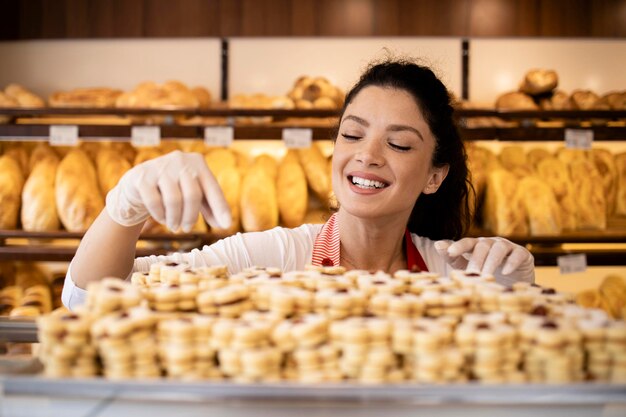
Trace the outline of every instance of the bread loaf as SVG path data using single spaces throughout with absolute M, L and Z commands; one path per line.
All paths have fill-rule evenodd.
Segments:
M 51 146 L 44 142 L 40 142 L 32 151 L 30 155 L 28 166 L 28 172 L 32 173 L 33 168 L 40 162 L 44 160 L 52 160 L 58 163 L 59 157 L 55 150 Z
M 104 201 L 99 189 L 96 171 L 92 163 L 83 151 L 76 149 L 66 155 L 58 166 L 56 177 L 55 190 L 57 209 L 62 223 L 68 231 L 81 232 L 88 228 L 104 207 Z
M 470 193 L 468 197 L 472 218 L 475 214 L 474 210 L 479 208 L 483 203 L 487 176 L 489 171 L 500 167 L 499 161 L 496 155 L 488 149 L 472 144 L 468 144 L 467 148 L 468 160 L 468 167 L 471 176 L 471 180 L 475 193 Z
M 615 208 L 615 214 L 622 216 L 626 216 L 626 152 L 622 152 L 622 153 L 615 155 L 615 160 L 617 179 L 616 201 Z
M 108 144 L 108 148 L 119 154 L 131 164 L 132 167 L 137 153 L 137 150 L 128 142 L 113 142 Z
M 536 176 L 529 176 L 522 179 L 519 184 L 520 191 L 529 222 L 530 230 L 531 235 L 555 235 L 560 234 L 562 230 L 561 215 L 561 209 L 550 187 L 540 178 Z
M 235 153 L 232 150 L 224 148 L 216 148 L 206 153 L 205 158 L 204 158 L 210 170 L 215 174 L 228 167 L 237 167 L 237 161 Z
M 21 194 L 24 183 L 24 176 L 18 163 L 11 157 L 3 154 L 0 158 L 0 229 L 16 229 L 20 207 L 21 199 Z
M 615 211 L 615 206 L 617 187 L 617 170 L 613 155 L 609 150 L 596 148 L 591 151 L 590 156 L 600 176 L 603 185 L 605 198 L 606 198 L 607 216 L 612 215 Z
M 569 95 L 562 91 L 556 91 L 552 94 L 539 99 L 539 104 L 542 110 L 567 110 L 571 109 L 571 105 L 569 99 Z
M 576 200 L 574 197 L 574 190 L 572 181 L 567 167 L 561 160 L 554 157 L 548 157 L 539 162 L 536 169 L 538 177 L 542 179 L 552 190 L 561 208 L 561 220 L 563 229 L 574 230 L 577 228 L 577 218 L 576 214 L 577 206 Z
M 327 205 L 331 189 L 331 179 L 328 174 L 326 159 L 317 145 L 313 144 L 310 148 L 302 149 L 297 149 L 300 162 L 304 170 L 307 180 L 309 186 L 318 197 L 325 205 L 326 203 Z
M 558 75 L 554 70 L 537 69 L 527 72 L 520 87 L 521 92 L 531 95 L 537 95 L 549 92 L 556 88 L 558 84 Z
M 241 223 L 245 231 L 260 231 L 270 229 L 278 225 L 278 208 L 275 182 L 265 169 L 254 163 L 248 171 L 242 182 L 240 207 L 241 209 Z
M 593 163 L 585 159 L 583 160 L 575 160 L 569 165 L 570 173 L 576 194 L 576 203 L 577 225 L 579 229 L 606 229 L 606 202 L 602 180 L 598 172 Z
M 521 178 L 532 174 L 532 168 L 529 164 L 524 150 L 521 146 L 515 145 L 502 147 L 499 157 L 500 162 L 503 167 Z
M 108 108 L 113 107 L 118 97 L 122 94 L 121 90 L 103 87 L 95 87 L 91 88 L 78 88 L 73 90 L 56 92 L 49 96 L 48 102 L 51 107 L 87 107 Z
M 526 155 L 526 158 L 530 167 L 535 171 L 540 161 L 547 158 L 552 157 L 552 154 L 547 150 L 543 148 L 531 148 Z
M 145 148 L 140 148 L 137 152 L 133 162 L 133 166 L 139 165 L 144 162 L 158 157 L 164 155 L 158 148 L 152 147 L 143 147 Z
M 278 165 L 276 159 L 269 155 L 265 154 L 262 154 L 257 156 L 254 160 L 253 164 L 262 169 L 274 180 L 276 180 L 278 169 Z
M 277 184 L 277 192 L 279 213 L 283 224 L 287 227 L 295 227 L 301 225 L 305 217 L 308 205 L 308 191 L 306 177 L 294 151 L 289 151 L 287 155 L 281 162 L 278 167 Z
M 118 183 L 120 179 L 131 167 L 130 163 L 120 154 L 111 149 L 105 149 L 100 149 L 96 157 L 96 165 L 99 185 L 103 196 L 106 196 L 109 191 Z
M 598 101 L 599 97 L 597 94 L 589 90 L 576 90 L 571 94 L 570 99 L 570 105 L 572 109 L 579 110 L 589 110 L 593 109 L 596 102 Z
M 20 143 L 12 143 L 6 147 L 3 154 L 11 157 L 15 161 L 17 162 L 21 172 L 24 178 L 28 177 L 29 169 L 29 157 L 27 149 Z
M 59 161 L 51 157 L 39 161 L 34 167 L 24 186 L 22 194 L 21 220 L 23 229 L 27 231 L 54 231 L 59 229 L 60 224 L 55 201 L 55 185 L 56 173 Z
M 4 93 L 16 100 L 19 107 L 28 108 L 38 108 L 45 107 L 45 103 L 43 99 L 33 93 L 22 86 L 14 83 L 15 84 L 10 84 L 6 87 Z
M 518 92 L 510 92 L 502 95 L 497 98 L 496 103 L 496 108 L 500 110 L 537 110 L 538 107 L 530 96 L 524 93 Z
M 203 87 L 198 86 L 191 89 L 192 93 L 198 102 L 200 109 L 206 109 L 210 108 L 211 104 L 211 94 L 207 89 Z
M 227 229 L 212 229 L 213 233 L 218 237 L 231 235 L 239 231 L 241 222 L 240 217 L 241 183 L 241 177 L 236 165 L 236 158 L 232 150 L 219 148 L 208 153 L 205 157 L 206 162 L 217 181 L 231 210 L 231 226 Z
M 528 235 L 528 228 L 526 214 L 521 193 L 518 187 L 519 183 L 518 179 L 514 175 L 503 169 L 497 169 L 490 172 L 487 179 L 485 202 L 483 209 L 483 215 L 485 226 L 494 234 L 506 236 L 513 235 Z

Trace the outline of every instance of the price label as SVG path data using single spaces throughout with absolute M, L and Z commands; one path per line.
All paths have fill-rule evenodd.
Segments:
M 584 129 L 565 129 L 565 140 L 567 148 L 578 149 L 591 149 L 594 137 L 594 133 L 592 130 Z
M 159 146 L 161 141 L 160 126 L 133 126 L 131 130 L 131 144 L 135 147 L 146 147 Z
M 51 146 L 78 146 L 78 126 L 72 125 L 52 125 L 49 129 L 49 142 Z
M 282 130 L 282 138 L 287 148 L 310 148 L 312 145 L 312 129 L 296 128 L 286 128 Z
M 585 254 L 575 254 L 573 255 L 565 255 L 557 257 L 557 264 L 559 268 L 561 274 L 568 274 L 586 271 L 587 267 L 587 260 Z
M 232 126 L 213 126 L 209 127 L 205 127 L 204 132 L 204 142 L 206 146 L 228 147 L 231 145 L 234 139 L 234 130 Z

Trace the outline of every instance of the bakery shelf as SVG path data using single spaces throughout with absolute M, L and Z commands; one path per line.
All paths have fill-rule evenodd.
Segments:
M 0 260 L 7 261 L 21 260 L 26 261 L 71 261 L 76 251 L 76 241 L 82 238 L 83 233 L 74 233 L 65 231 L 47 232 L 29 232 L 21 230 L 0 230 Z M 140 246 L 136 251 L 136 256 L 163 255 L 175 250 L 186 248 L 200 247 L 205 243 L 211 242 L 213 238 L 211 234 L 195 233 L 187 234 L 144 234 L 140 236 Z M 148 243 L 151 247 L 143 247 Z
M 104 125 L 79 125 L 79 131 L 78 136 L 83 139 L 94 140 L 100 139 L 128 141 L 131 136 L 132 126 Z M 39 138 L 46 139 L 49 135 L 49 125 L 0 125 L 0 140 L 13 141 L 25 138 Z M 281 139 L 283 128 L 290 126 L 262 126 L 236 126 L 234 133 L 234 139 L 258 139 L 262 140 L 273 139 Z M 204 138 L 204 126 L 161 125 L 161 139 L 195 139 Z M 306 127 L 312 129 L 313 140 L 327 140 L 332 139 L 332 129 L 323 127 L 309 127 L 294 122 L 290 127 Z
M 201 119 L 198 125 L 175 125 L 175 117 L 183 116 L 216 118 L 207 125 L 226 124 L 235 126 L 235 139 L 280 139 L 284 127 L 304 127 L 312 129 L 314 140 L 332 139 L 334 131 L 333 123 L 319 123 L 322 119 L 338 117 L 338 110 L 230 109 L 223 106 L 207 110 L 181 109 L 54 108 L 30 109 L 8 108 L 0 109 L 0 115 L 19 117 L 54 116 L 77 116 L 72 123 L 79 125 L 79 137 L 90 139 L 127 140 L 131 135 L 131 118 L 122 124 L 101 122 L 94 124 L 79 121 L 82 116 L 167 116 L 161 125 L 161 138 L 190 139 L 204 138 L 204 125 Z M 626 111 L 609 110 L 527 111 L 510 111 L 486 109 L 458 109 L 454 115 L 460 120 L 462 137 L 468 140 L 547 141 L 563 141 L 565 128 L 581 128 L 594 130 L 594 140 L 626 140 Z M 49 124 L 27 124 L 28 119 L 22 119 L 19 124 L 0 124 L 0 140 L 11 140 L 30 138 L 48 138 Z M 479 127 L 466 127 L 466 121 L 475 118 L 497 118 L 500 122 L 487 122 Z M 239 117 L 252 118 L 271 117 L 274 122 L 242 123 Z M 556 125 L 543 126 L 544 121 L 557 120 Z M 310 123 L 316 119 L 318 123 Z
M 626 219 L 612 218 L 607 222 L 607 229 L 603 230 L 587 230 L 565 231 L 557 235 L 543 235 L 539 236 L 523 235 L 515 235 L 501 236 L 522 245 L 531 244 L 541 244 L 552 245 L 566 243 L 626 243 Z M 489 230 L 480 228 L 473 227 L 468 234 L 473 237 L 484 236 L 495 236 L 495 234 Z
M 48 246 L 38 244 L 31 246 L 0 246 L 0 261 L 40 261 L 63 262 L 67 262 L 71 261 L 75 254 L 77 247 L 70 247 Z M 139 257 L 153 255 L 164 255 L 172 251 L 161 248 L 154 248 L 146 249 L 142 248 L 136 250 L 136 256 Z
M 6 342 L 23 343 L 38 343 L 37 328 L 35 319 L 31 318 L 12 318 L 0 317 L 0 343 Z
M 2 239 L 13 238 L 40 239 L 81 239 L 85 233 L 82 232 L 55 231 L 43 232 L 36 232 L 20 230 L 12 230 L 0 229 L 0 243 Z M 203 241 L 207 239 L 207 234 L 203 233 L 167 234 L 153 234 L 148 233 L 140 235 L 140 240 L 155 241 L 170 241 L 174 240 L 179 241 Z

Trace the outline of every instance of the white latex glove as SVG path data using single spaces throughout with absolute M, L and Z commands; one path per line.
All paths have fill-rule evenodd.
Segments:
M 445 262 L 454 268 L 476 273 L 500 275 L 506 276 L 507 282 L 521 281 L 534 282 L 534 259 L 531 253 L 525 248 L 501 237 L 464 238 L 457 241 L 445 240 L 434 242 L 435 250 L 444 258 Z
M 198 153 L 186 153 L 175 151 L 168 154 L 140 164 L 127 171 L 116 185 L 106 196 L 106 211 L 113 220 L 123 226 L 132 226 L 140 223 L 151 216 L 158 222 L 167 226 L 170 230 L 175 231 L 182 227 L 183 231 L 188 232 L 196 222 L 199 211 L 213 228 L 229 228 L 231 221 L 230 209 L 216 180 L 207 166 L 202 155 Z

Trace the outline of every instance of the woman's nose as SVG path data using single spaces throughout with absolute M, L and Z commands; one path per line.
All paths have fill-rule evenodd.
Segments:
M 366 138 L 368 139 L 361 140 L 359 149 L 356 155 L 356 160 L 362 163 L 367 166 L 382 166 L 384 162 L 383 154 L 383 150 L 381 146 L 382 141 L 376 138 Z

